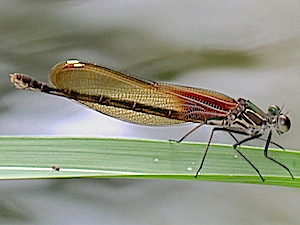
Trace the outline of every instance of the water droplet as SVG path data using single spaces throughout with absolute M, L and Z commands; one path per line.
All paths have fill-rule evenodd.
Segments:
M 158 163 L 160 161 L 156 158 L 154 161 Z
M 192 167 L 188 167 L 187 169 L 188 171 L 192 171 Z
M 192 162 L 192 165 L 196 164 L 194 163 L 196 162 Z

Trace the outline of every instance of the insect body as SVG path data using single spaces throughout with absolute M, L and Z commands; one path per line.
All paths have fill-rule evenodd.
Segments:
M 109 116 L 133 123 L 145 125 L 154 125 L 159 126 L 185 123 L 190 122 L 199 124 L 198 126 L 182 138 L 179 142 L 183 140 L 186 136 L 204 124 L 211 125 L 215 125 L 212 131 L 206 150 L 199 168 L 196 174 L 197 177 L 204 163 L 214 132 L 219 131 L 225 131 L 229 133 L 236 142 L 233 146 L 236 151 L 255 169 L 264 182 L 264 179 L 257 168 L 237 149 L 237 146 L 254 139 L 261 139 L 262 135 L 267 131 L 268 135 L 264 151 L 264 155 L 287 170 L 292 177 L 293 177 L 290 171 L 287 167 L 276 160 L 268 156 L 268 147 L 271 142 L 272 130 L 280 134 L 287 132 L 290 127 L 290 120 L 286 115 L 282 114 L 280 108 L 276 106 L 270 106 L 268 112 L 265 113 L 248 100 L 241 98 L 236 100 L 225 95 L 214 91 L 177 85 L 160 83 L 155 82 L 141 78 L 107 67 L 77 60 L 71 60 L 57 64 L 51 71 L 49 77 L 50 84 L 44 83 L 24 74 L 17 73 L 11 74 L 11 81 L 16 88 L 28 90 L 35 90 L 72 99 L 93 109 Z M 247 136 L 244 140 L 238 141 L 234 134 L 241 134 Z

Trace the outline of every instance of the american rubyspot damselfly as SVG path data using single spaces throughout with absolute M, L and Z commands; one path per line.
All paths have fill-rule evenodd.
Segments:
M 181 142 L 185 137 L 204 124 L 210 125 L 214 125 L 205 152 L 198 170 L 195 176 L 197 177 L 202 168 L 213 136 L 216 131 L 227 131 L 236 142 L 233 147 L 255 170 L 263 181 L 265 180 L 255 165 L 236 147 L 253 139 L 261 139 L 265 141 L 264 156 L 286 169 L 292 178 L 294 178 L 289 168 L 267 155 L 270 142 L 282 148 L 282 147 L 271 141 L 272 133 L 273 128 L 279 134 L 287 132 L 290 128 L 291 124 L 289 118 L 285 115 L 281 113 L 281 109 L 275 105 L 270 106 L 267 113 L 265 113 L 248 100 L 241 98 L 235 100 L 223 94 L 214 91 L 203 89 L 155 82 L 141 78 L 107 67 L 77 60 L 70 60 L 58 64 L 52 68 L 49 77 L 51 85 L 39 81 L 32 77 L 19 73 L 11 74 L 11 81 L 16 88 L 28 90 L 35 90 L 68 98 L 76 101 L 93 109 L 109 116 L 133 123 L 147 125 L 154 125 L 159 126 L 177 124 L 192 122 L 199 124 L 181 139 L 177 142 Z M 233 134 L 240 134 L 248 137 L 239 141 Z M 262 138 L 262 134 L 268 132 L 266 140 Z

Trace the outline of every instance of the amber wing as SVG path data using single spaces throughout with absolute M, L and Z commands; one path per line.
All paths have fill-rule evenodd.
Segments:
M 49 78 L 50 82 L 69 97 L 93 109 L 110 116 L 116 118 L 133 123 L 149 125 L 164 125 L 177 124 L 187 122 L 202 122 L 208 119 L 214 119 L 225 118 L 230 110 L 236 108 L 237 104 L 235 100 L 223 94 L 214 91 L 169 84 L 158 83 L 131 75 L 111 68 L 86 62 L 71 62 L 67 61 L 56 65 L 51 71 Z M 87 100 L 86 96 L 91 96 Z

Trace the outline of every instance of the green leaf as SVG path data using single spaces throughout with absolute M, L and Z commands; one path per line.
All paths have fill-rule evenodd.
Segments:
M 0 137 L 0 179 L 58 178 L 89 177 L 119 177 L 173 179 L 189 179 L 197 181 L 214 181 L 279 185 L 295 187 L 300 187 L 300 152 L 287 150 L 269 149 L 269 155 L 288 167 L 296 179 L 292 179 L 285 169 L 265 157 L 261 148 L 249 147 L 239 148 L 243 153 L 260 171 L 266 182 L 262 182 L 255 170 L 229 145 L 211 145 L 202 170 L 197 179 L 194 177 L 204 153 L 207 144 L 195 143 L 178 143 L 166 141 L 127 139 L 79 138 L 23 137 Z M 59 170 L 52 169 L 53 166 L 59 167 Z

